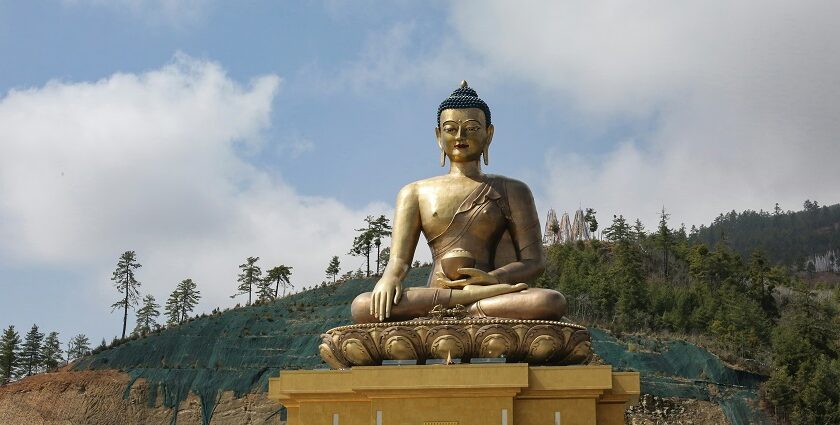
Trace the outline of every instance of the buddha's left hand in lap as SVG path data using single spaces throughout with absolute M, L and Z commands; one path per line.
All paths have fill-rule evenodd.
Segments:
M 474 268 L 459 268 L 457 272 L 468 277 L 462 279 L 452 280 L 448 279 L 443 272 L 436 272 L 436 278 L 437 284 L 442 287 L 453 289 L 461 289 L 467 286 L 475 285 L 480 286 L 494 285 L 502 283 L 497 276 L 491 274 L 480 269 Z

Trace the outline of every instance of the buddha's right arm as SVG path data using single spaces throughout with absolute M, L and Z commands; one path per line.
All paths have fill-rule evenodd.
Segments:
M 402 295 L 402 288 L 401 283 L 408 271 L 419 239 L 421 228 L 421 223 L 416 183 L 412 183 L 401 189 L 397 197 L 393 228 L 391 238 L 391 250 L 389 260 L 381 278 L 377 283 L 372 292 L 370 313 L 381 320 L 390 316 L 391 305 L 398 303 Z

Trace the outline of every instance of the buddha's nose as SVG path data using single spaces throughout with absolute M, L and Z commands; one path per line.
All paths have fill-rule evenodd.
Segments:
M 456 139 L 459 140 L 463 140 L 463 127 L 459 127 L 456 135 Z

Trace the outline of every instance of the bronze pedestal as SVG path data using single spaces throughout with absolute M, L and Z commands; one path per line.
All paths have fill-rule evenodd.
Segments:
M 511 363 L 519 362 L 534 365 L 563 365 L 588 363 L 592 356 L 589 333 L 584 327 L 570 323 L 542 320 L 522 320 L 489 318 L 470 319 L 416 320 L 400 322 L 358 324 L 333 328 L 322 335 L 322 343 L 319 348 L 322 359 L 333 368 L 340 369 L 356 366 L 380 365 L 385 360 L 416 360 L 419 365 L 430 359 L 458 359 L 465 363 L 477 358 L 502 358 Z

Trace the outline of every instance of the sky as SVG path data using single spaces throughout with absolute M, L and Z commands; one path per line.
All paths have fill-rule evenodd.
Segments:
M 541 218 L 552 208 L 560 212 L 593 207 L 603 228 L 616 213 L 654 228 L 664 206 L 674 227 L 709 224 L 721 211 L 799 209 L 806 198 L 825 204 L 840 203 L 840 26 L 836 25 L 840 4 L 833 1 L 668 1 L 628 2 L 536 1 L 525 4 L 499 1 L 360 1 L 54 0 L 31 2 L 0 0 L 0 328 L 13 325 L 23 334 L 34 322 L 44 331 L 58 331 L 63 342 L 81 332 L 95 342 L 120 334 L 122 315 L 109 308 L 120 297 L 110 279 L 121 252 L 133 250 L 142 266 L 137 272 L 141 294 L 153 294 L 161 305 L 181 279 L 192 278 L 203 296 L 196 313 L 234 306 L 238 265 L 257 255 L 264 270 L 282 263 L 293 268 L 292 283 L 298 288 L 322 282 L 330 257 L 339 255 L 343 271 L 362 268 L 364 259 L 346 255 L 365 215 L 392 214 L 396 192 L 407 183 L 442 173 L 433 132 L 437 105 L 465 78 L 490 106 L 496 131 L 486 172 L 517 178 L 531 186 Z M 415 259 L 431 258 L 421 243 Z

